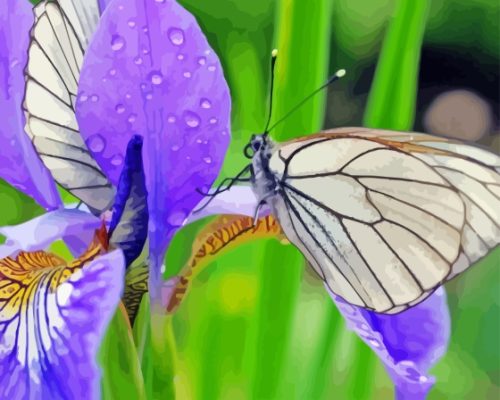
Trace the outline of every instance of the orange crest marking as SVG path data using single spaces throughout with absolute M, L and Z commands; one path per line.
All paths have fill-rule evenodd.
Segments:
M 259 219 L 255 225 L 253 218 L 231 215 L 225 215 L 219 217 L 205 227 L 199 235 L 193 246 L 192 254 L 184 269 L 181 272 L 167 307 L 167 312 L 171 313 L 175 311 L 183 300 L 191 282 L 196 275 L 205 267 L 211 263 L 216 257 L 229 251 L 245 243 L 258 239 L 271 238 L 275 238 L 279 239 L 283 237 L 282 229 L 276 219 L 270 215 Z

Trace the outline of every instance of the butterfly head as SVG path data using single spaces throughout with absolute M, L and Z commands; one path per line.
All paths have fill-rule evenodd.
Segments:
M 252 159 L 256 154 L 261 153 L 268 146 L 269 140 L 266 133 L 262 134 L 253 134 L 250 139 L 249 143 L 244 147 L 244 153 L 247 158 Z

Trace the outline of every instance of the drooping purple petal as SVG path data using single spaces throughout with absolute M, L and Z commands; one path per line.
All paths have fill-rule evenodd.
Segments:
M 46 249 L 52 243 L 56 240 L 69 237 L 76 253 L 82 253 L 91 241 L 95 230 L 100 226 L 100 219 L 91 214 L 83 211 L 72 209 L 62 209 L 49 212 L 19 225 L 0 227 L 0 233 L 6 237 L 6 243 L 0 246 L 0 258 L 7 257 L 21 250 L 26 251 L 33 251 Z
M 193 16 L 173 0 L 112 0 L 103 15 L 99 26 L 86 54 L 81 73 L 79 94 L 95 101 L 77 102 L 77 116 L 80 128 L 91 150 L 94 140 L 102 144 L 94 155 L 113 183 L 117 184 L 128 141 L 134 133 L 144 137 L 144 158 L 150 210 L 150 244 L 155 273 L 158 274 L 165 248 L 173 233 L 202 197 L 194 189 L 209 187 L 218 174 L 229 140 L 230 96 L 220 63 Z
M 117 190 L 111 223 L 109 228 L 110 242 L 116 247 L 120 248 L 124 253 L 127 267 L 139 256 L 146 241 L 148 230 L 148 222 L 147 191 L 145 185 L 145 178 L 143 168 L 142 154 L 143 140 L 141 136 L 134 135 L 128 144 L 124 167 L 121 174 Z
M 100 374 L 96 359 L 96 354 L 105 330 L 119 302 L 123 288 L 124 272 L 124 259 L 121 250 L 99 257 L 72 274 L 65 282 L 54 286 L 53 277 L 57 267 L 46 267 L 33 278 L 25 276 L 21 286 L 15 281 L 15 277 L 21 278 L 17 273 L 10 276 L 0 276 L 2 284 L 13 288 L 10 299 L 20 298 L 20 301 L 8 301 L 0 314 L 0 398 L 16 400 L 27 399 L 35 400 L 50 399 L 100 399 Z
M 443 355 L 447 348 L 450 336 L 450 319 L 445 290 L 441 287 L 425 300 L 419 304 L 407 310 L 395 315 L 387 315 L 375 313 L 347 303 L 341 298 L 330 292 L 331 297 L 346 320 L 349 328 L 358 334 L 361 339 L 372 348 L 384 364 L 395 385 L 396 395 L 396 400 L 423 400 L 434 383 L 434 378 L 428 375 L 428 371 Z
M 185 221 L 185 225 L 209 216 L 225 214 L 236 214 L 254 217 L 258 202 L 257 198 L 250 186 L 233 186 L 232 188 L 219 194 L 213 198 L 208 198 L 202 199 Z M 267 206 L 263 206 L 258 215 L 261 217 L 269 214 L 270 210 Z
M 34 20 L 32 8 L 28 1 L 10 0 L 1 0 L 0 5 L 0 146 L 0 177 L 18 189 L 34 198 L 39 204 L 48 209 L 58 208 L 61 202 L 54 183 L 49 173 L 41 162 L 34 149 L 30 140 L 25 132 L 25 119 L 22 107 L 25 85 L 23 70 L 26 64 L 30 30 Z

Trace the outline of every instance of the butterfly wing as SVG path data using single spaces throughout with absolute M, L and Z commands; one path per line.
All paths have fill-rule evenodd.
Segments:
M 41 159 L 59 184 L 94 210 L 101 212 L 109 207 L 114 196 L 114 189 L 92 157 L 80 134 L 75 114 L 75 105 L 78 88 L 78 82 L 85 49 L 98 21 L 99 13 L 97 0 L 60 0 L 41 2 L 35 9 L 35 21 L 31 36 L 28 65 L 25 72 L 27 81 L 24 104 L 27 122 L 26 128 Z M 97 140 L 93 145 L 96 149 L 106 144 Z
M 354 304 L 385 313 L 396 313 L 422 301 L 442 283 L 463 271 L 498 244 L 500 237 L 499 156 L 475 147 L 427 135 L 345 128 L 326 132 L 279 146 L 271 157 L 270 168 L 280 183 L 280 195 L 274 199 L 273 208 L 287 236 L 304 254 L 315 269 L 335 293 Z

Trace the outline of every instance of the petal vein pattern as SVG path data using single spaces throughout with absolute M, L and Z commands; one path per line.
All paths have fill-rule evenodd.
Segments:
M 0 398 L 23 399 L 36 399 L 99 398 L 99 373 L 95 358 L 100 339 L 119 301 L 123 286 L 124 260 L 122 252 L 117 250 L 107 254 L 99 243 L 94 242 L 85 254 L 70 263 L 53 254 L 42 252 L 20 252 L 16 258 L 5 258 L 0 260 Z

